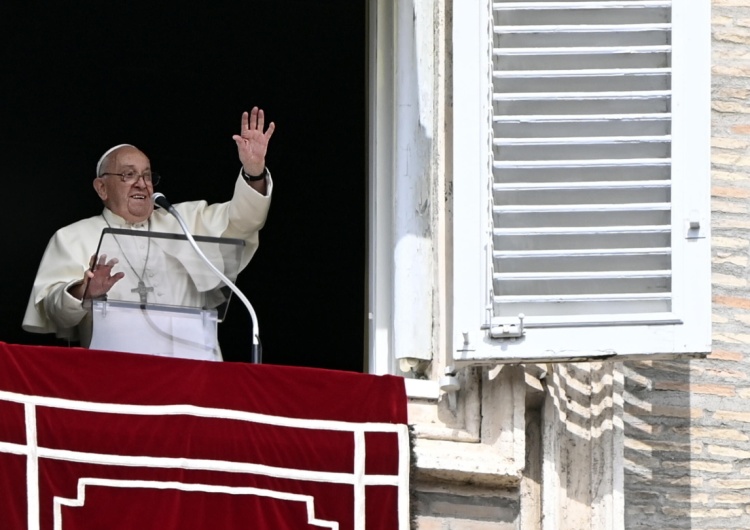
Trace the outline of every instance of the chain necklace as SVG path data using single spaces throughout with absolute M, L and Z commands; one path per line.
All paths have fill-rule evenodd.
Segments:
M 145 273 L 148 263 L 150 252 L 151 242 L 151 238 L 148 236 L 148 243 L 146 255 L 143 268 L 140 275 L 138 273 L 131 263 L 116 236 L 112 235 L 122 255 L 125 259 L 128 265 L 138 279 L 138 283 L 136 288 L 131 289 L 131 292 L 139 295 L 141 305 L 144 306 L 147 302 L 148 293 L 154 291 L 153 286 L 146 286 L 144 279 Z M 112 228 L 109 222 L 102 213 L 102 217 L 109 228 Z M 149 217 L 147 229 L 150 232 L 151 221 Z

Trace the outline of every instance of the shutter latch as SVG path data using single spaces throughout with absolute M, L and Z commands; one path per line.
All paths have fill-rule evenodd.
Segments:
M 691 210 L 689 216 L 686 220 L 685 224 L 686 228 L 686 239 L 701 239 L 706 237 L 706 233 L 704 228 L 707 224 L 704 219 L 697 210 Z
M 490 338 L 494 339 L 511 338 L 518 338 L 525 335 L 523 322 L 525 315 L 521 312 L 518 316 L 517 320 L 493 325 L 487 325 L 483 326 L 483 329 L 488 329 L 489 331 Z

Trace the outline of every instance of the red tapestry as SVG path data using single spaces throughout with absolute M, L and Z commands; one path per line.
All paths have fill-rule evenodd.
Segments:
M 224 530 L 274 529 L 403 530 L 409 529 L 409 446 L 404 385 L 402 378 L 315 369 L 198 361 L 79 349 L 22 346 L 0 343 L 0 530 L 205 530 L 217 528 Z

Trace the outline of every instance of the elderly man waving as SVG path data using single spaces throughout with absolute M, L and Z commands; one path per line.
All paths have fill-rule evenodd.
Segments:
M 54 333 L 61 338 L 78 341 L 86 348 L 91 341 L 91 314 L 82 305 L 82 298 L 94 298 L 106 295 L 124 276 L 131 275 L 144 283 L 149 271 L 148 254 L 136 264 L 122 263 L 119 272 L 113 272 L 119 261 L 115 258 L 108 260 L 102 255 L 95 264 L 93 258 L 103 229 L 107 227 L 170 233 L 181 233 L 180 226 L 174 218 L 162 209 L 155 210 L 151 198 L 159 177 L 152 169 L 148 157 L 134 145 L 120 144 L 106 151 L 99 160 L 93 186 L 105 206 L 101 213 L 59 229 L 49 241 L 38 270 L 23 322 L 25 331 L 40 333 Z M 241 260 L 241 269 L 246 266 L 258 248 L 259 240 L 258 234 L 265 222 L 270 205 L 273 184 L 265 162 L 268 145 L 275 128 L 274 122 L 266 128 L 263 110 L 256 107 L 242 115 L 240 133 L 233 136 L 242 167 L 236 181 L 232 198 L 226 203 L 208 204 L 204 201 L 179 203 L 175 207 L 193 233 L 209 236 L 241 239 L 246 242 Z

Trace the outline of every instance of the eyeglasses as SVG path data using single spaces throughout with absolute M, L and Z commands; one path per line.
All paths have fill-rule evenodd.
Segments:
M 160 182 L 160 174 L 146 171 L 140 174 L 133 170 L 129 170 L 122 173 L 103 173 L 99 178 L 111 175 L 121 177 L 121 181 L 127 184 L 132 184 L 138 181 L 142 176 L 146 184 L 151 183 L 154 187 Z

